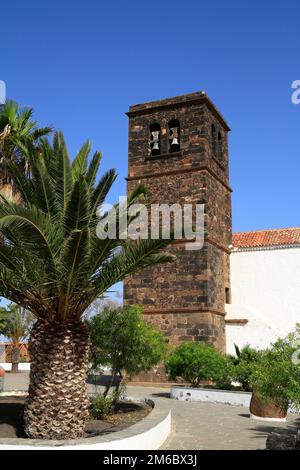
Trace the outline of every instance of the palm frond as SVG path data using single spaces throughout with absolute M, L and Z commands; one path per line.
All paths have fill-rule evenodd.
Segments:
M 10 229 L 14 236 L 21 241 L 22 246 L 27 250 L 42 257 L 45 263 L 45 270 L 49 269 L 53 273 L 55 273 L 55 258 L 54 254 L 60 242 L 60 235 L 58 231 L 54 229 L 50 219 L 42 212 L 34 206 L 24 207 L 20 205 L 14 205 L 7 202 L 6 207 L 4 204 L 0 205 L 0 231 L 6 228 Z
M 63 302 L 60 302 L 60 310 L 59 314 L 64 320 L 68 315 L 68 311 L 71 300 L 72 294 L 76 294 L 80 293 L 80 290 L 84 284 L 82 281 L 87 279 L 87 267 L 89 247 L 89 232 L 87 228 L 83 230 L 73 230 L 66 243 L 62 255 L 62 261 L 65 273 L 61 281 L 61 286 L 63 294 Z
M 87 185 L 84 178 L 80 177 L 74 184 L 64 215 L 63 222 L 62 222 L 65 229 L 65 233 L 68 235 L 71 231 L 76 230 L 80 230 L 86 227 L 89 221 L 90 207 L 90 203 L 88 190 Z
M 91 149 L 91 143 L 90 141 L 86 141 L 81 148 L 73 161 L 72 166 L 72 177 L 74 181 L 75 181 L 80 177 L 86 174 L 88 161 L 88 157 Z
M 103 204 L 117 176 L 115 170 L 111 169 L 105 173 L 98 183 L 95 189 L 92 193 L 91 198 L 91 202 L 92 206 L 91 211 L 91 218 L 96 216 L 97 209 Z
M 119 250 L 117 250 L 115 255 L 108 262 L 104 263 L 95 270 L 96 273 L 93 277 L 92 282 L 93 290 L 88 301 L 92 301 L 103 293 L 112 285 L 122 280 L 125 276 L 133 274 L 140 270 L 150 266 L 154 266 L 161 263 L 172 262 L 177 258 L 173 255 L 159 251 L 168 245 L 171 241 L 167 240 L 158 239 L 156 240 L 145 240 L 129 241 Z
M 31 176 L 30 180 L 34 195 L 35 195 L 35 205 L 50 216 L 55 217 L 59 210 L 59 206 L 57 202 L 56 193 L 54 183 L 50 175 L 44 158 L 40 158 L 40 154 L 36 150 L 33 145 L 28 144 L 27 149 L 26 156 L 29 163 Z
M 47 127 L 39 128 L 33 130 L 31 134 L 31 138 L 33 141 L 37 141 L 42 138 L 52 133 L 53 132 L 53 128 L 48 126 Z
M 99 152 L 95 152 L 89 165 L 86 175 L 86 179 L 87 183 L 90 188 L 93 188 L 96 178 L 100 163 L 102 158 L 102 154 Z
M 72 183 L 71 170 L 70 159 L 62 132 L 57 132 L 54 137 L 54 153 L 57 160 L 57 171 L 55 179 L 57 200 L 59 203 L 62 211 L 65 211 L 66 209 L 69 197 L 72 187 Z

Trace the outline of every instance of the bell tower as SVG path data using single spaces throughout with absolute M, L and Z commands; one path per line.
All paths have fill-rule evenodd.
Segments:
M 129 118 L 129 152 L 127 186 L 129 191 L 142 182 L 148 189 L 149 203 L 186 204 L 204 204 L 205 212 L 205 239 L 203 248 L 199 250 L 187 250 L 185 241 L 178 240 L 170 244 L 168 250 L 176 255 L 177 260 L 173 263 L 145 269 L 136 275 L 126 278 L 124 285 L 124 304 L 129 305 L 139 304 L 143 306 L 145 319 L 162 330 L 172 343 L 191 340 L 211 342 L 221 351 L 225 351 L 225 304 L 230 299 L 230 284 L 229 259 L 231 239 L 231 189 L 229 185 L 227 133 L 230 129 L 221 114 L 203 91 L 181 96 L 132 106 L 127 114 Z

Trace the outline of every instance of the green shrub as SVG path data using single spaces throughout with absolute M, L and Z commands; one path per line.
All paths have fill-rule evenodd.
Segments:
M 122 380 L 124 372 L 129 376 L 148 371 L 155 365 L 162 361 L 165 355 L 167 346 L 167 341 L 161 332 L 146 322 L 142 318 L 142 308 L 138 306 L 134 307 L 114 308 L 105 307 L 103 311 L 87 320 L 87 324 L 92 342 L 91 353 L 92 368 L 96 369 L 100 366 L 109 366 L 112 371 L 111 383 L 108 384 L 105 394 L 107 394 L 117 374 Z
M 233 367 L 229 357 L 224 355 L 221 355 L 222 358 L 221 365 L 219 372 L 216 375 L 214 379 L 215 385 L 216 388 L 222 390 L 232 390 L 233 372 Z
M 112 410 L 113 402 L 113 396 L 111 395 L 109 396 L 97 395 L 91 398 L 91 404 L 90 413 L 94 420 L 95 419 L 102 419 L 106 417 Z
M 200 342 L 185 342 L 176 348 L 167 359 L 165 364 L 167 372 L 172 380 L 177 380 L 179 377 L 188 382 L 195 387 L 199 386 L 201 381 L 213 381 L 217 387 L 221 387 L 230 388 L 231 380 L 231 364 L 227 357 L 218 352 L 213 346 Z
M 241 350 L 235 345 L 236 352 L 236 356 L 230 356 L 230 360 L 233 366 L 232 371 L 233 375 L 233 379 L 241 384 L 243 391 L 253 391 L 250 383 L 250 378 L 254 364 L 260 360 L 262 356 L 263 352 L 262 350 L 257 350 L 253 348 L 248 345 L 244 346 Z
M 299 352 L 299 334 L 300 330 L 298 325 L 296 332 L 289 335 L 286 338 L 277 340 L 271 347 L 263 352 L 259 360 L 254 362 L 251 367 L 250 382 L 253 390 L 260 399 L 267 402 L 270 401 L 283 408 L 287 409 L 288 405 L 300 406 L 300 375 Z

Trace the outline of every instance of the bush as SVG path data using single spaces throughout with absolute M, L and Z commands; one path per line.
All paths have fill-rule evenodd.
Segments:
M 177 380 L 179 377 L 188 382 L 195 387 L 199 386 L 201 381 L 213 381 L 217 387 L 230 388 L 231 382 L 231 364 L 227 357 L 218 352 L 213 346 L 205 343 L 185 342 L 176 348 L 167 359 L 165 364 L 167 372 L 172 380 Z
M 122 380 L 124 372 L 129 375 L 135 375 L 141 372 L 147 372 L 164 358 L 166 351 L 167 343 L 165 338 L 162 333 L 147 323 L 142 318 L 142 311 L 141 307 L 125 307 L 113 308 L 105 307 L 101 313 L 90 318 L 87 322 L 92 343 L 91 354 L 91 359 L 93 368 L 97 368 L 100 366 L 107 366 L 111 367 L 112 373 L 112 380 L 105 392 L 106 396 L 114 378 L 118 373 Z
M 104 396 L 99 394 L 91 398 L 91 406 L 90 413 L 93 418 L 97 420 L 105 418 L 112 410 L 113 402 L 113 396 Z
M 250 383 L 250 378 L 252 371 L 252 366 L 262 358 L 263 351 L 254 349 L 248 345 L 244 346 L 241 350 L 235 345 L 236 352 L 236 356 L 230 356 L 230 360 L 233 366 L 233 379 L 241 384 L 243 391 L 253 391 Z
M 300 406 L 300 375 L 299 352 L 299 336 L 300 330 L 298 325 L 296 332 L 287 336 L 286 338 L 277 340 L 271 347 L 263 352 L 259 360 L 254 362 L 251 368 L 250 381 L 253 390 L 260 399 L 266 402 L 272 402 L 283 409 L 287 409 L 289 405 Z

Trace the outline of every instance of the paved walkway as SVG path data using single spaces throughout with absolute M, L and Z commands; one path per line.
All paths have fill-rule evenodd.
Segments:
M 180 401 L 168 398 L 168 389 L 144 387 L 137 387 L 129 386 L 127 392 L 128 396 L 137 397 L 148 397 L 160 402 L 161 405 L 172 410 L 172 433 L 161 449 L 180 450 L 246 450 L 265 449 L 267 434 L 281 424 L 276 423 L 271 423 L 253 420 L 249 418 L 248 408 L 219 404 Z M 288 420 L 291 421 L 299 420 L 299 415 L 289 415 Z

